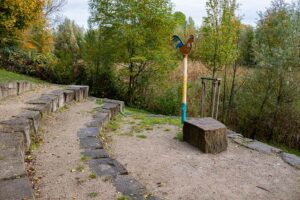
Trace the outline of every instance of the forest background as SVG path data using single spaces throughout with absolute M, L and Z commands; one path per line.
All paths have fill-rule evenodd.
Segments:
M 105 97 L 123 100 L 130 106 L 165 115 L 180 115 L 182 76 L 182 57 L 170 40 L 175 33 L 185 40 L 192 34 L 195 35 L 194 48 L 190 56 L 188 90 L 188 117 L 199 117 L 201 101 L 201 77 L 215 77 L 222 78 L 220 110 L 218 118 L 230 128 L 246 136 L 276 145 L 300 150 L 300 17 L 300 0 L 288 4 L 283 0 L 274 0 L 269 8 L 260 14 L 256 26 L 242 24 L 241 17 L 237 16 L 238 2 L 234 0 L 207 0 L 206 6 L 207 14 L 204 18 L 201 27 L 197 27 L 193 19 L 187 17 L 181 12 L 173 12 L 173 7 L 169 0 L 119 0 L 115 1 L 105 0 L 89 0 L 90 10 L 89 27 L 86 31 L 67 18 L 58 24 L 55 17 L 65 3 L 65 0 L 5 0 L 0 2 L 0 66 L 7 70 L 34 76 L 53 83 L 64 84 L 88 84 L 91 88 L 91 94 L 98 97 Z M 208 117 L 209 108 L 204 111 Z M 210 93 L 205 100 L 209 102 Z

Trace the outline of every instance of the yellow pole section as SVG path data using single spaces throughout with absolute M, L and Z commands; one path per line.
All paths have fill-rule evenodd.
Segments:
M 183 77 L 183 86 L 182 103 L 182 122 L 183 124 L 186 120 L 186 116 L 187 100 L 187 86 L 188 70 L 188 55 L 184 55 L 184 60 Z

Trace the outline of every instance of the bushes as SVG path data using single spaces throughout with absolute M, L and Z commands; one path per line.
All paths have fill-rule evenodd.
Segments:
M 0 59 L 1 65 L 5 67 L 7 70 L 24 74 L 38 77 L 44 80 L 51 81 L 53 78 L 53 70 L 52 66 L 56 63 L 56 58 L 51 54 L 42 54 L 34 52 L 28 52 L 23 50 L 16 47 L 12 47 L 12 48 L 7 47 L 0 50 Z

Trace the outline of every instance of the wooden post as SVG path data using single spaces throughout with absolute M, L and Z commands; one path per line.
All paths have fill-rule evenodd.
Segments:
M 204 111 L 205 113 L 204 109 L 205 111 L 205 104 L 206 90 L 206 86 L 205 81 L 206 80 L 202 79 L 202 94 L 201 109 L 201 117 L 204 118 L 205 116 Z
M 187 84 L 188 68 L 188 55 L 186 55 L 188 54 L 184 55 L 184 60 L 183 77 L 183 86 L 182 103 L 182 122 L 183 124 L 186 120 L 186 116 L 187 100 Z
M 217 85 L 218 83 L 217 88 L 218 88 L 217 91 L 218 89 L 217 98 L 216 113 L 215 119 L 217 120 L 218 118 L 219 106 L 220 92 L 220 88 L 221 80 L 219 79 L 218 78 Z

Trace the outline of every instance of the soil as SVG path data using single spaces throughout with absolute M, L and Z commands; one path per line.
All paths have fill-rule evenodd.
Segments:
M 85 162 L 84 158 L 81 154 L 77 133 L 79 129 L 84 128 L 84 124 L 88 122 L 92 119 L 92 111 L 97 105 L 95 100 L 88 100 L 82 103 L 70 105 L 68 109 L 63 112 L 55 113 L 45 119 L 42 128 L 44 142 L 37 150 L 32 153 L 35 161 L 35 175 L 33 179 L 37 180 L 35 185 L 36 189 L 35 191 L 37 199 L 61 200 L 78 199 L 86 200 L 84 199 L 114 200 L 118 194 L 112 184 L 111 181 L 104 178 L 95 177 L 91 178 L 90 175 L 92 174 Z
M 290 166 L 283 161 L 277 155 L 269 155 L 254 151 L 241 146 L 229 140 L 229 146 L 227 151 L 217 155 L 203 154 L 197 149 L 186 143 L 178 141 L 175 137 L 180 130 L 179 127 L 171 125 L 155 125 L 152 130 L 140 130 L 134 133 L 132 132 L 133 128 L 140 121 L 131 116 L 125 116 L 122 120 L 120 127 L 114 131 L 107 132 L 106 135 L 111 141 L 109 148 L 114 157 L 122 163 L 127 169 L 131 175 L 145 185 L 152 194 L 166 200 L 183 200 L 214 199 L 218 200 L 223 199 L 238 200 L 243 199 L 248 200 L 259 199 L 264 200 L 269 199 L 300 200 L 300 171 Z
M 37 98 L 42 94 L 46 93 L 49 91 L 55 90 L 61 88 L 58 86 L 54 85 L 42 84 L 38 84 L 40 85 L 36 85 L 34 89 L 30 91 L 24 93 L 18 96 L 14 96 L 8 97 L 0 101 L 0 113 L 1 113 L 0 117 L 0 121 L 8 120 L 9 119 L 13 116 L 20 114 L 24 109 L 29 107 L 32 105 L 26 104 L 27 101 L 32 100 Z

